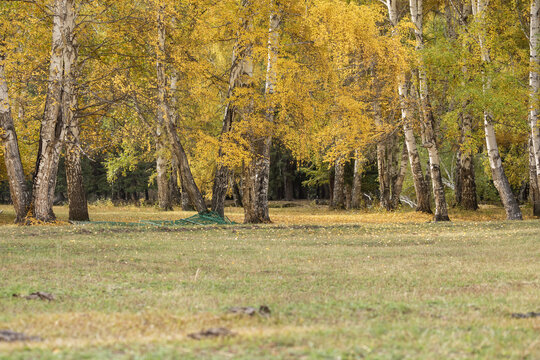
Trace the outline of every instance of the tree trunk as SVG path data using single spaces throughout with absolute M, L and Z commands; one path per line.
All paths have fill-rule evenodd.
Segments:
M 408 89 L 404 82 L 399 87 L 400 96 L 402 105 L 402 117 L 404 124 L 404 129 L 405 143 L 407 147 L 408 155 L 412 173 L 416 195 L 417 205 L 416 212 L 432 213 L 430 203 L 429 191 L 423 173 L 420 159 L 414 135 L 412 128 L 409 104 L 406 103 L 408 98 Z
M 67 188 L 69 204 L 69 220 L 74 221 L 89 221 L 89 216 L 87 203 L 86 192 L 84 188 L 81 163 L 80 134 L 79 123 L 74 110 L 77 104 L 75 94 L 71 92 L 72 96 L 65 96 L 65 98 L 71 98 L 71 104 L 67 101 L 63 103 L 64 114 L 67 114 L 67 118 L 65 121 L 69 124 L 66 133 L 65 171 L 66 171 Z M 70 94 L 67 90 L 64 95 Z
M 428 213 L 432 213 L 430 205 L 428 188 L 424 177 L 413 131 L 411 123 L 412 119 L 410 107 L 410 99 L 408 87 L 405 74 L 399 74 L 399 80 L 398 91 L 400 99 L 401 115 L 404 128 L 405 144 L 406 144 L 413 178 L 417 201 L 417 206 L 416 211 Z M 392 32 L 392 36 L 398 36 L 397 27 L 399 19 L 398 20 L 397 0 L 384 0 L 388 9 L 390 21 L 393 27 Z
M 169 106 L 167 90 L 167 83 L 165 73 L 165 64 L 164 62 L 166 54 L 165 36 L 166 32 L 163 17 L 163 7 L 158 12 L 158 52 L 157 71 L 158 93 L 158 101 L 160 109 L 163 115 L 163 121 L 172 148 L 173 156 L 175 156 L 180 170 L 182 184 L 185 188 L 191 202 L 199 213 L 203 213 L 208 211 L 203 197 L 193 178 L 190 168 L 188 159 L 177 132 L 175 110 Z M 174 86 L 170 87 L 174 90 Z
M 507 220 L 522 220 L 522 214 L 516 199 L 512 192 L 510 184 L 506 176 L 502 165 L 502 161 L 499 153 L 494 128 L 489 114 L 485 111 L 484 118 L 484 125 L 487 149 L 490 166 L 495 187 L 498 191 L 507 215 Z
M 244 223 L 267 223 L 271 222 L 269 216 L 268 209 L 268 205 L 266 202 L 266 207 L 261 206 L 260 198 L 260 194 L 263 188 L 268 186 L 268 178 L 261 177 L 260 174 L 264 171 L 265 161 L 264 159 L 253 159 L 243 170 L 243 180 L 242 184 L 243 188 L 243 194 L 242 198 L 244 209 Z M 262 152 L 261 143 L 259 143 L 256 152 Z
M 345 170 L 345 165 L 341 159 L 337 159 L 335 162 L 335 173 L 334 177 L 333 198 L 333 202 L 331 207 L 334 209 L 345 209 L 345 194 L 344 196 L 345 187 L 344 189 L 345 184 L 344 180 Z
M 195 210 L 191 202 L 186 189 L 185 186 L 181 185 L 182 190 L 181 197 L 181 206 L 183 211 L 191 211 Z
M 28 211 L 30 203 L 30 194 L 26 182 L 24 171 L 21 160 L 17 137 L 11 112 L 8 90 L 3 63 L 4 58 L 0 55 L 0 128 L 1 126 L 0 138 L 2 142 L 4 154 L 4 159 L 8 177 L 11 197 L 16 215 L 15 223 L 20 223 L 24 221 Z
M 49 68 L 49 78 L 44 115 L 41 123 L 39 147 L 33 184 L 32 201 L 32 214 L 35 219 L 42 222 L 50 222 L 56 220 L 52 209 L 59 159 L 65 135 L 66 124 L 63 120 L 61 108 L 63 87 L 62 82 L 66 64 L 64 64 L 66 47 L 63 40 L 67 37 L 71 38 L 75 16 L 73 4 L 73 0 L 55 0 L 54 8 L 52 38 L 52 47 Z
M 65 29 L 64 70 L 64 89 L 62 95 L 62 111 L 63 121 L 66 125 L 65 167 L 69 207 L 69 220 L 74 221 L 89 221 L 88 209 L 86 196 L 86 192 L 84 188 L 81 163 L 80 128 L 76 110 L 78 105 L 77 98 L 77 66 L 78 50 L 76 44 L 74 33 L 75 22 L 74 5 L 72 2 L 66 16 Z M 52 195 L 54 198 L 54 189 Z
M 529 141 L 529 161 L 530 169 L 529 173 L 530 183 L 530 197 L 533 208 L 533 216 L 540 217 L 540 184 L 537 178 L 536 159 L 535 159 L 533 147 L 531 138 Z
M 157 154 L 156 165 L 157 176 L 156 178 L 158 190 L 158 199 L 159 209 L 162 211 L 172 211 L 173 209 L 172 201 L 171 197 L 170 180 L 168 176 L 168 162 L 166 158 L 163 153 L 165 151 L 165 147 L 162 144 L 161 140 L 158 139 L 156 142 L 156 150 Z
M 220 145 L 218 152 L 218 162 L 212 192 L 212 198 L 211 209 L 224 218 L 224 209 L 226 196 L 228 189 L 228 181 L 230 174 L 229 168 L 225 165 L 220 163 L 223 156 L 223 150 Z M 221 134 L 223 135 L 231 130 L 233 119 L 233 112 L 232 104 L 228 104 L 225 111 L 222 130 Z
M 87 203 L 86 192 L 84 188 L 81 164 L 81 156 L 78 124 L 76 125 L 70 125 L 67 135 L 65 162 L 65 167 L 67 184 L 67 188 L 69 204 L 69 220 L 74 221 L 89 221 L 89 216 Z
M 244 189 L 243 201 L 245 210 L 245 223 L 267 223 L 271 222 L 269 215 L 268 202 L 268 197 L 270 165 L 270 155 L 272 139 L 270 135 L 255 139 L 251 139 L 253 153 L 253 157 L 251 161 L 244 170 L 245 179 L 243 183 Z M 271 9 L 270 13 L 268 39 L 267 48 L 267 65 L 265 89 L 265 98 L 268 104 L 266 111 L 265 117 L 268 127 L 274 122 L 275 107 L 273 103 L 273 94 L 275 90 L 277 79 L 277 64 L 279 40 L 279 29 L 281 18 L 277 8 L 279 5 L 272 0 L 270 0 L 270 5 Z M 250 50 L 249 52 L 250 64 L 245 72 L 252 77 L 253 69 Z
M 181 205 L 181 194 L 180 189 L 178 185 L 178 170 L 179 172 L 178 166 L 176 162 L 176 158 L 172 157 L 171 161 L 171 165 L 169 182 L 170 198 L 173 206 L 176 205 Z
M 354 164 L 353 181 L 351 193 L 351 208 L 355 209 L 359 209 L 362 204 L 362 181 L 361 183 L 362 175 L 362 165 L 358 157 L 358 151 L 356 151 L 356 156 L 354 160 Z
M 484 127 L 487 151 L 494 184 L 499 194 L 506 212 L 507 220 L 522 220 L 522 214 L 504 171 L 501 160 L 491 115 L 488 109 L 484 109 Z M 487 8 L 488 0 L 472 0 L 473 9 L 473 13 L 479 20 L 483 20 L 484 10 Z M 484 35 L 479 35 L 479 42 L 482 62 L 486 65 L 491 62 L 489 51 L 485 46 Z M 491 87 L 491 79 L 485 75 L 483 90 L 486 93 Z
M 391 198 L 392 204 L 392 209 L 397 209 L 400 203 L 400 197 L 402 190 L 407 168 L 408 162 L 408 153 L 406 144 L 404 143 L 402 147 L 401 159 L 399 166 L 399 171 L 397 172 L 397 176 L 393 184 L 392 189 L 392 194 Z
M 285 170 L 283 173 L 283 199 L 286 201 L 293 201 L 294 199 L 294 185 L 292 176 L 289 172 L 291 169 L 290 162 L 291 161 L 287 160 L 284 166 Z
M 408 162 L 408 152 L 404 143 L 400 163 L 397 157 L 398 149 L 398 137 L 396 133 L 388 134 L 382 133 L 381 139 L 377 143 L 376 147 L 378 174 L 379 179 L 380 205 L 388 211 L 394 210 L 399 206 L 400 202 L 399 198 L 401 193 Z M 374 85 L 376 95 L 376 99 L 373 103 L 373 112 L 376 126 L 382 131 L 383 127 L 383 123 L 379 101 L 380 95 L 380 87 L 376 79 L 376 75 L 373 71 Z
M 539 97 L 540 83 L 540 57 L 538 53 L 540 30 L 540 0 L 532 0 L 531 4 L 530 19 L 530 72 L 529 76 L 530 94 L 529 117 L 531 132 L 532 153 L 534 162 L 534 168 L 536 171 L 536 181 L 533 183 L 537 185 L 535 191 L 538 191 L 538 185 L 540 185 L 540 125 L 538 120 L 540 109 Z M 537 215 L 537 209 L 538 205 L 535 201 L 534 208 L 535 217 Z M 533 187 L 532 178 L 531 180 L 531 191 Z
M 428 151 L 429 157 L 430 171 L 435 204 L 435 212 L 434 221 L 449 221 L 448 212 L 441 172 L 440 167 L 440 160 L 435 129 L 435 121 L 431 106 L 429 99 L 429 93 L 426 70 L 421 60 L 417 70 L 418 73 L 420 106 L 422 122 L 422 129 L 424 144 Z M 419 53 L 424 49 L 423 37 L 423 0 L 410 0 L 410 8 L 411 18 L 415 27 L 416 49 Z
M 168 108 L 167 103 L 167 87 L 165 71 L 166 54 L 165 43 L 166 32 L 163 20 L 163 7 L 158 10 L 158 37 L 159 51 L 156 52 L 156 65 L 158 88 L 158 102 L 155 137 L 156 145 L 156 166 L 157 176 L 156 178 L 158 190 L 158 202 L 160 210 L 165 211 L 172 211 L 172 202 L 170 197 L 171 193 L 169 188 L 168 167 L 168 161 L 166 157 L 167 148 L 164 144 L 163 133 L 163 128 L 166 117 L 166 113 Z
M 239 111 L 231 99 L 234 94 L 236 88 L 245 87 L 252 75 L 252 62 L 251 58 L 252 44 L 241 37 L 243 32 L 247 32 L 251 27 L 252 18 L 247 15 L 241 19 L 240 31 L 237 36 L 232 55 L 232 62 L 230 70 L 227 97 L 227 103 L 223 120 L 221 135 L 222 136 L 231 130 L 234 121 Z M 220 146 L 218 152 L 218 162 L 213 187 L 212 201 L 211 210 L 224 217 L 224 205 L 228 188 L 228 179 L 231 174 L 230 168 L 221 162 L 224 154 L 224 149 Z M 241 7 L 244 11 L 249 11 L 250 4 L 250 0 L 242 0 Z
M 231 184 L 233 192 L 234 205 L 237 207 L 242 207 L 243 205 L 242 198 L 242 194 L 240 190 L 240 187 L 237 182 L 234 175 L 232 176 L 231 177 Z
M 392 211 L 391 190 L 390 179 L 391 175 L 389 171 L 389 156 L 388 158 L 390 144 L 394 139 L 393 137 L 383 134 L 382 138 L 377 143 L 376 147 L 377 161 L 379 185 L 380 199 L 381 206 L 388 211 Z M 380 107 L 377 99 L 373 104 L 373 109 L 375 124 L 378 128 L 382 128 L 383 124 Z M 376 87 L 376 91 L 378 92 L 378 87 Z M 356 170 L 356 161 L 355 163 L 355 172 Z M 353 195 L 353 202 L 355 198 Z
M 458 151 L 458 166 L 456 193 L 456 203 L 462 208 L 466 210 L 478 210 L 474 165 L 474 157 L 472 151 L 465 146 L 468 137 L 472 132 L 472 119 L 470 115 L 464 112 L 462 115 L 461 129 L 460 148 Z

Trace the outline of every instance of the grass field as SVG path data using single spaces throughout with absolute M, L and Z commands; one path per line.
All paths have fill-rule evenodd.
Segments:
M 217 228 L 180 228 L 80 226 L 0 227 L 0 327 L 42 337 L 42 342 L 0 343 L 0 358 L 13 359 L 25 358 L 214 359 L 419 359 L 540 359 L 540 319 L 513 319 L 511 313 L 540 311 L 540 223 L 537 219 L 520 222 L 488 221 L 505 217 L 499 209 L 484 209 L 478 214 L 452 213 L 453 223 L 441 224 L 428 223 L 429 217 L 405 211 L 392 214 L 369 212 L 328 212 L 321 208 L 305 207 L 271 210 L 275 225 L 255 227 L 242 225 Z M 141 219 L 167 219 L 187 217 L 188 213 L 160 213 L 150 208 L 122 208 L 92 207 L 91 213 L 94 220 L 134 221 Z M 210 327 L 226 327 L 236 336 L 198 341 L 186 335 Z M 257 306 L 265 304 L 273 311 L 269 317 L 229 314 L 226 309 L 233 306 Z M 14 298 L 12 294 L 28 294 L 35 291 L 53 292 L 58 299 L 52 302 Z M 2 207 L 1 222 L 12 222 L 10 207 Z M 241 220 L 241 210 L 231 209 L 228 213 L 233 220 Z M 66 208 L 57 208 L 60 220 L 65 218 Z

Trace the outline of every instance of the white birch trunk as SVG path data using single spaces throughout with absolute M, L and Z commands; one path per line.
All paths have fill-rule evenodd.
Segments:
M 256 173 L 255 180 L 251 185 L 253 187 L 253 193 L 257 195 L 256 202 L 253 207 L 255 211 L 255 217 L 249 222 L 262 222 L 266 223 L 271 222 L 269 215 L 268 201 L 268 197 L 270 170 L 270 155 L 272 140 L 272 136 L 267 136 L 260 140 L 255 140 L 255 147 L 256 152 L 254 160 L 251 165 L 255 168 L 252 170 Z M 268 103 L 268 107 L 266 110 L 265 118 L 269 126 L 274 123 L 275 111 L 275 107 L 273 97 L 277 83 L 277 65 L 280 34 L 279 36 L 281 17 L 279 11 L 279 3 L 270 0 L 270 12 L 268 36 L 267 49 L 267 65 L 265 89 L 265 98 Z
M 167 107 L 166 100 L 166 92 L 165 59 L 165 40 L 166 35 L 163 16 L 163 8 L 161 7 L 158 12 L 158 17 L 157 21 L 158 29 L 158 48 L 156 52 L 156 65 L 158 88 L 158 97 L 157 114 L 155 134 L 156 150 L 156 169 L 157 175 L 156 180 L 158 188 L 158 202 L 160 210 L 165 211 L 172 211 L 171 193 L 169 188 L 168 169 L 168 162 L 166 154 L 167 149 L 165 145 L 164 132 L 164 123 L 166 116 Z
M 431 213 L 431 209 L 429 199 L 429 191 L 426 182 L 424 178 L 417 147 L 412 127 L 412 116 L 410 108 L 410 101 L 405 74 L 399 74 L 399 81 L 398 90 L 400 99 L 401 113 L 404 128 L 405 142 L 408 152 L 417 200 L 417 211 Z M 386 5 L 388 9 L 390 21 L 393 27 L 392 31 L 394 36 L 396 36 L 396 28 L 398 24 L 397 0 L 386 0 Z
M 232 53 L 232 60 L 227 95 L 227 103 L 222 124 L 221 136 L 230 131 L 231 131 L 235 118 L 239 111 L 231 99 L 232 96 L 237 88 L 244 86 L 246 65 L 249 71 L 252 46 L 250 42 L 242 39 L 241 33 L 237 33 L 237 38 Z M 220 162 L 223 156 L 223 150 L 221 146 L 218 151 L 218 163 L 212 191 L 212 201 L 211 210 L 224 217 L 224 205 L 229 183 L 228 179 L 231 174 L 231 170 L 225 165 Z M 241 19 L 240 26 L 242 32 L 247 32 L 251 25 L 251 19 L 247 16 Z M 241 8 L 245 11 L 249 10 L 250 0 L 242 0 L 241 4 Z
M 66 126 L 61 111 L 64 66 L 65 26 L 68 8 L 74 9 L 72 0 L 55 0 L 54 7 L 51 54 L 49 68 L 49 80 L 44 113 L 41 125 L 39 150 L 34 179 L 32 198 L 32 211 L 35 219 L 44 222 L 50 222 L 56 220 L 52 209 L 59 157 L 63 144 Z
M 204 213 L 208 211 L 203 197 L 193 178 L 190 168 L 189 162 L 177 131 L 175 111 L 169 104 L 164 62 L 166 51 L 165 35 L 166 35 L 165 23 L 163 15 L 163 9 L 161 8 L 158 13 L 157 26 L 158 24 L 158 58 L 157 65 L 158 99 L 158 110 L 163 117 L 163 121 L 162 125 L 166 128 L 167 135 L 172 149 L 173 154 L 176 158 L 179 167 L 183 189 L 185 188 L 191 202 L 195 208 L 199 213 Z
M 16 216 L 16 222 L 19 223 L 23 221 L 27 214 L 30 201 L 30 194 L 25 179 L 24 170 L 22 165 L 16 132 L 11 112 L 11 108 L 3 61 L 3 56 L 0 56 L 0 138 L 2 142 L 4 154 L 4 159 L 10 188 L 10 192 Z
M 507 220 L 522 220 L 522 214 L 516 199 L 512 192 L 508 179 L 505 174 L 502 164 L 495 133 L 494 127 L 492 121 L 492 116 L 489 109 L 484 109 L 484 127 L 487 151 L 494 184 L 497 189 L 506 212 Z M 490 0 L 472 0 L 472 6 L 473 14 L 478 21 L 483 21 L 485 12 Z M 483 34 L 478 36 L 482 62 L 488 64 L 491 62 L 489 50 L 485 44 L 485 38 Z M 487 74 L 484 78 L 484 93 L 491 88 L 491 80 Z
M 423 120 L 422 129 L 423 133 L 424 145 L 428 151 L 432 186 L 435 202 L 435 212 L 434 221 L 449 221 L 448 212 L 441 172 L 440 167 L 440 160 L 435 131 L 435 121 L 429 100 L 429 94 L 427 76 L 422 60 L 419 61 L 418 71 L 420 108 Z M 423 0 L 410 0 L 410 10 L 412 22 L 415 26 L 416 50 L 420 52 L 424 49 L 423 36 Z
M 540 101 L 539 97 L 540 83 L 540 57 L 538 53 L 540 30 L 540 0 L 531 0 L 530 21 L 530 73 L 529 77 L 530 95 L 529 122 L 530 120 L 533 160 L 534 158 L 536 173 L 536 183 L 540 185 L 540 125 L 538 120 L 540 112 Z

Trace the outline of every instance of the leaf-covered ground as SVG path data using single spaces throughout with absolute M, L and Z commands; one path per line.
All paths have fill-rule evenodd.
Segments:
M 294 208 L 273 210 L 274 218 L 289 218 L 279 224 L 259 227 L 194 228 L 116 227 L 94 226 L 0 227 L 0 330 L 11 330 L 42 338 L 39 342 L 0 342 L 0 358 L 82 358 L 159 359 L 163 358 L 260 359 L 269 358 L 298 359 L 370 359 L 433 358 L 540 359 L 540 318 L 513 319 L 512 314 L 540 311 L 540 223 L 535 219 L 522 222 L 455 222 L 433 225 L 414 213 L 395 214 L 395 221 L 383 223 L 369 222 L 352 224 L 354 216 L 376 217 L 371 214 L 326 213 L 330 218 L 342 219 L 341 225 L 327 227 L 322 208 L 310 216 L 321 216 L 308 226 L 309 212 Z M 271 316 L 228 313 L 229 307 L 268 305 Z M 226 328 L 236 335 L 198 340 L 187 336 L 211 328 Z M 125 209 L 115 216 L 112 209 L 101 209 L 104 219 L 117 220 L 144 216 L 135 209 Z M 39 291 L 55 294 L 55 300 L 24 299 L 24 296 Z M 181 217 L 177 214 L 165 214 L 142 208 L 143 215 Z M 476 216 L 500 216 L 484 212 Z

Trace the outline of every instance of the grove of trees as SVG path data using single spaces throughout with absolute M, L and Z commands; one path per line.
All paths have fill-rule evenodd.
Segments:
M 244 207 L 245 223 L 270 223 L 269 202 L 279 191 L 287 199 L 294 197 L 291 174 L 300 172 L 304 186 L 316 186 L 318 196 L 329 198 L 332 209 L 365 207 L 367 199 L 391 212 L 406 202 L 420 212 L 433 213 L 435 221 L 449 221 L 448 207 L 477 211 L 479 200 L 501 202 L 509 220 L 523 219 L 519 203 L 530 198 L 534 216 L 540 216 L 540 83 L 539 70 L 540 0 L 23 0 L 0 0 L 0 137 L 2 141 L 0 179 L 8 185 L 18 224 L 29 224 L 55 221 L 53 206 L 60 183 L 65 184 L 70 220 L 88 220 L 88 173 L 100 166 L 110 185 L 129 174 L 145 173 L 143 187 L 156 186 L 159 209 L 169 212 L 176 203 L 199 212 L 214 211 L 223 216 L 226 197 L 233 197 Z M 369 182 L 377 187 L 371 200 L 365 190 Z M 118 191 L 127 194 L 125 182 Z

